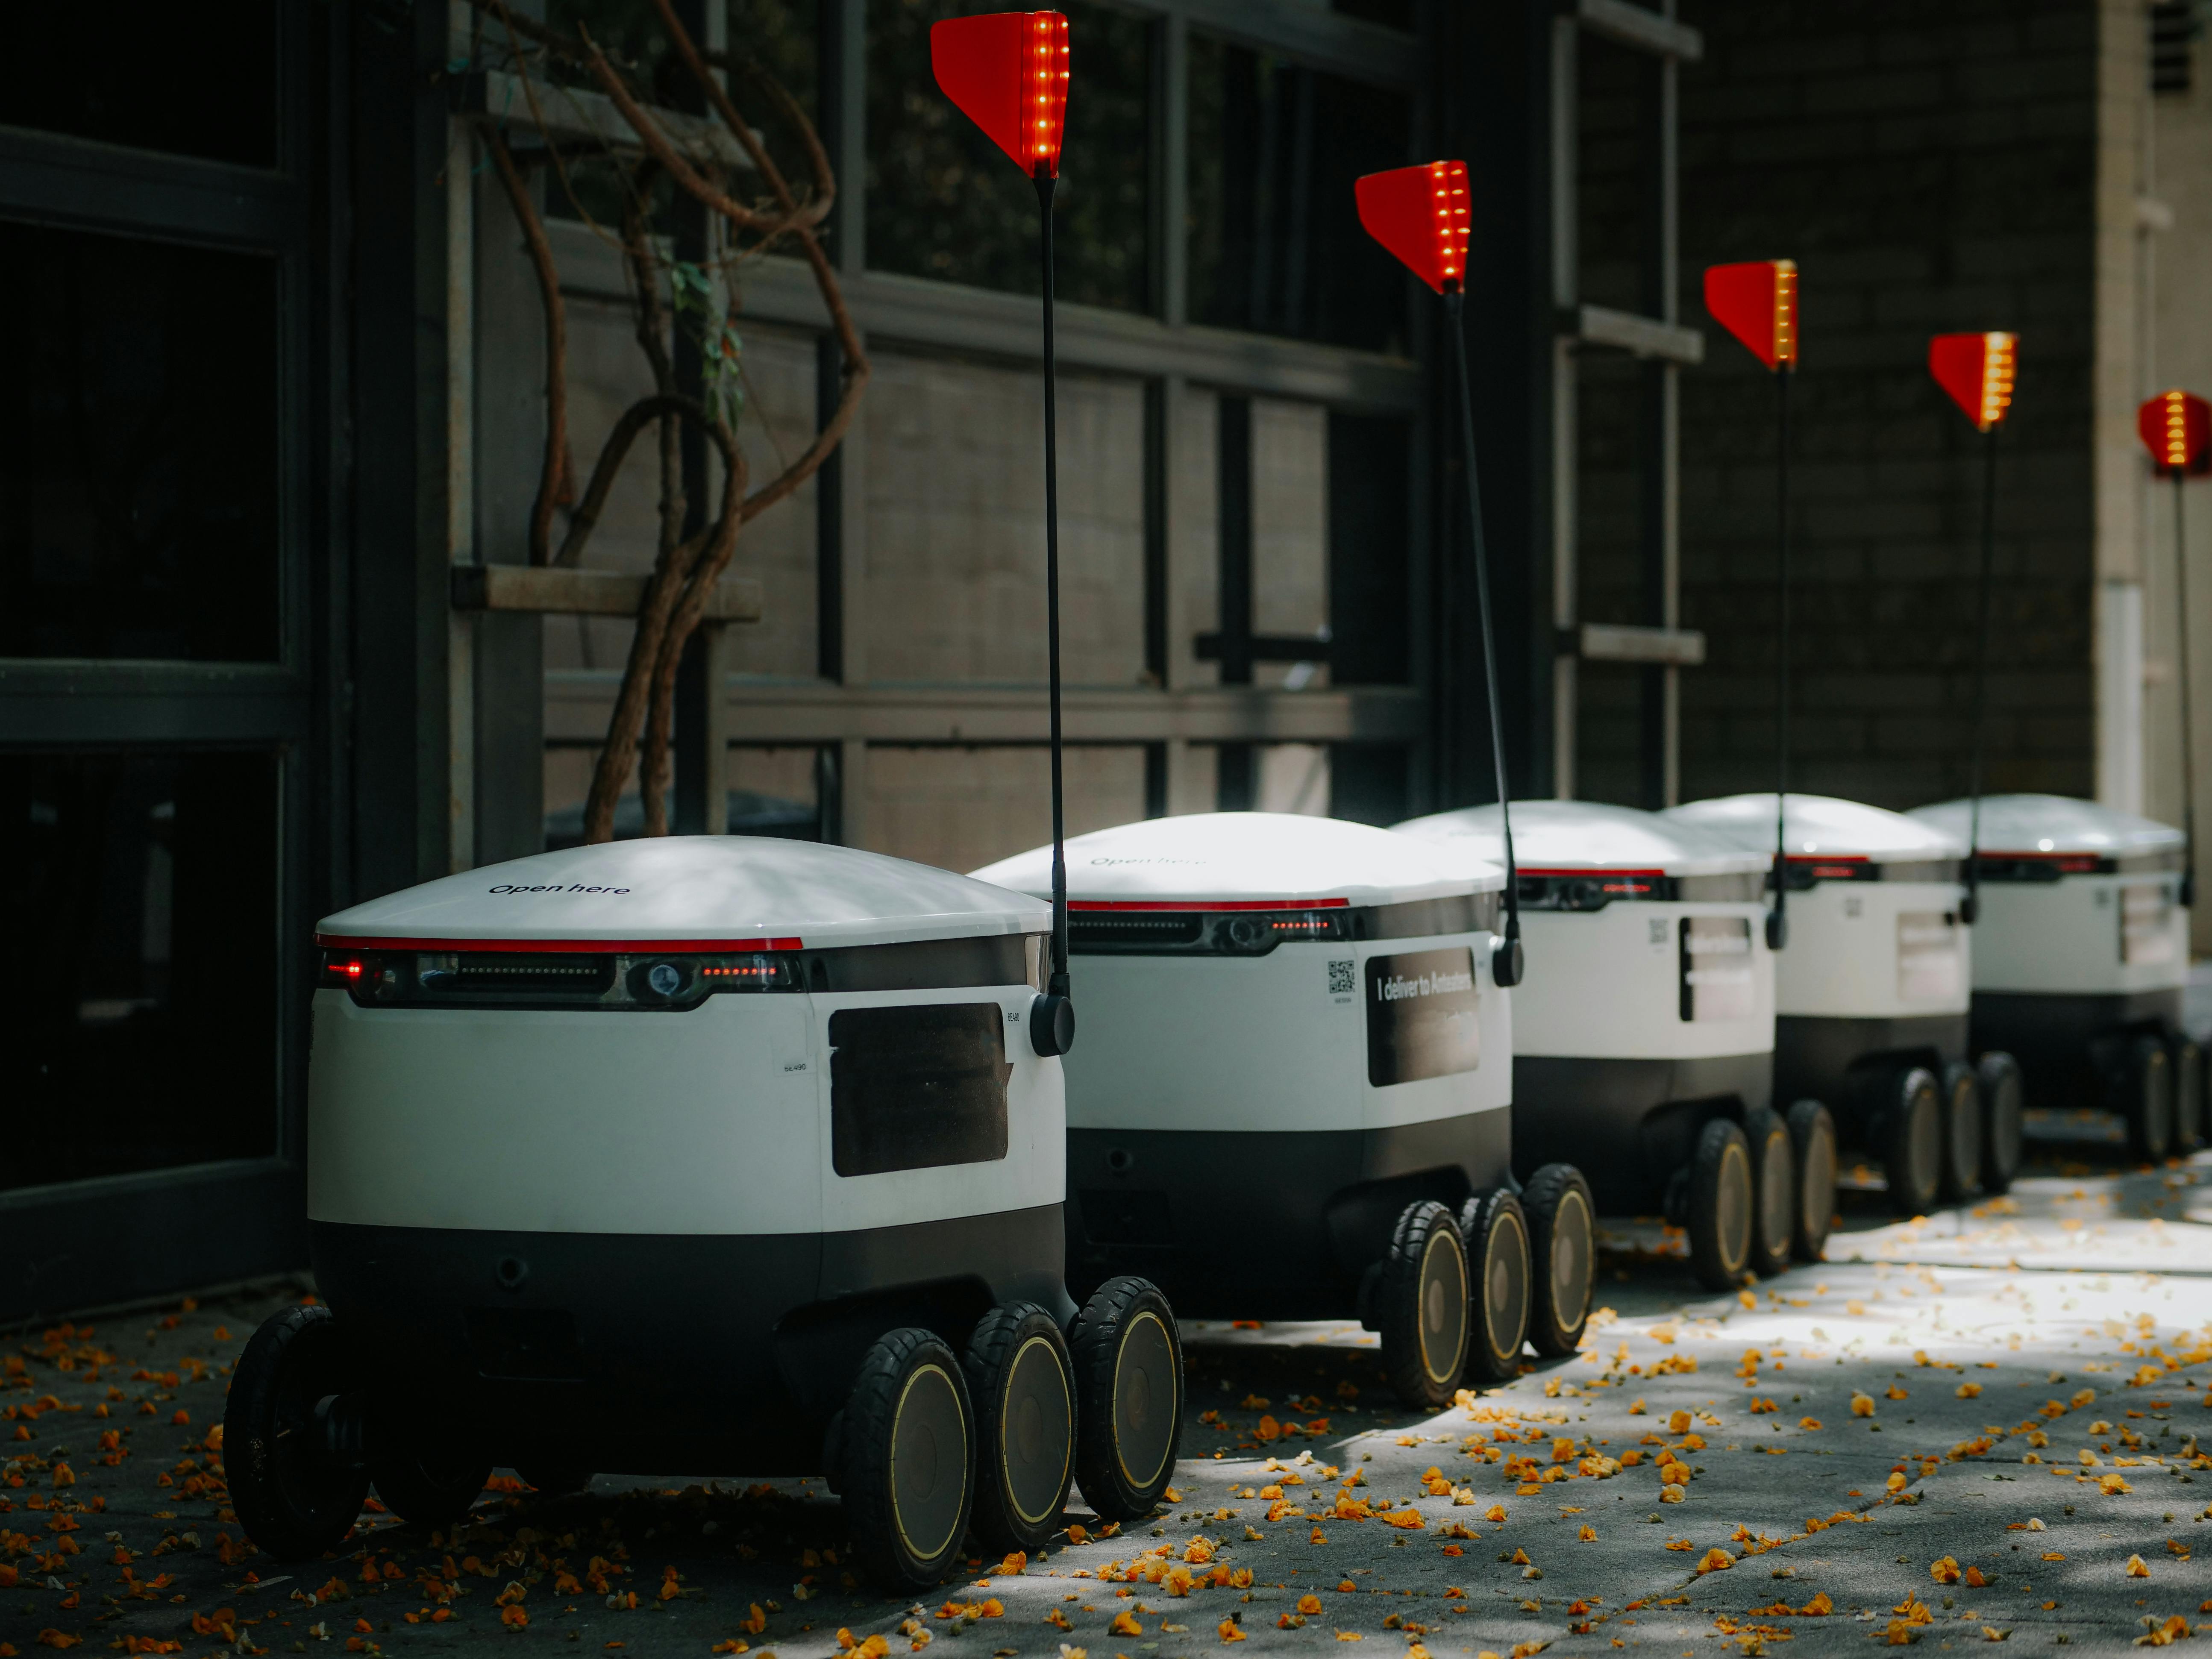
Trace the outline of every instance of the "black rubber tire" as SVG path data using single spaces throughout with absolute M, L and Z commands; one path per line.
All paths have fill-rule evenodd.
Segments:
M 1162 1500 L 1175 1471 L 1184 1406 L 1182 1352 L 1176 1319 L 1164 1295 L 1146 1279 L 1126 1275 L 1109 1279 L 1085 1302 L 1068 1336 L 1077 1397 L 1076 1480 L 1091 1508 L 1103 1520 L 1127 1523 L 1149 1516 Z
M 1832 1117 L 1822 1103 L 1809 1098 L 1793 1103 L 1786 1120 L 1792 1142 L 1796 1200 L 1791 1251 L 1799 1261 L 1819 1261 L 1835 1216 L 1838 1162 L 1837 1137 Z
M 1981 1183 L 1984 1194 L 2002 1194 L 2008 1191 L 2024 1158 L 2024 1083 L 2018 1063 L 2008 1052 L 1991 1051 L 1982 1055 L 1977 1066 L 1984 1119 Z
M 458 1446 L 441 1444 L 435 1435 L 404 1420 L 380 1421 L 371 1439 L 368 1473 L 376 1496 L 391 1512 L 410 1525 L 426 1528 L 442 1528 L 465 1516 L 483 1492 L 493 1471 L 489 1459 Z
M 1509 1382 L 1517 1376 L 1530 1319 L 1532 1267 L 1528 1223 L 1522 1205 L 1510 1190 L 1502 1187 L 1470 1197 L 1462 1206 L 1460 1225 L 1468 1248 L 1474 1300 L 1467 1370 L 1471 1377 L 1491 1382 Z
M 1407 1206 L 1397 1220 L 1375 1291 L 1374 1306 L 1385 1374 L 1400 1401 L 1409 1407 L 1433 1410 L 1449 1403 L 1461 1384 L 1467 1354 L 1471 1304 L 1466 1249 L 1455 1221 L 1444 1204 L 1419 1200 Z
M 266 1320 L 248 1342 L 231 1379 L 224 1417 L 225 1461 L 232 1504 L 248 1538 L 266 1554 L 283 1562 L 311 1559 L 337 1547 L 354 1526 L 370 1485 L 368 1472 L 334 1458 L 323 1449 L 314 1413 L 320 1401 L 345 1392 L 358 1375 L 339 1328 L 327 1307 L 289 1307 Z
M 1939 1081 L 1927 1067 L 1910 1066 L 1899 1069 L 1886 1079 L 1879 1131 L 1890 1205 L 1897 1214 L 1907 1218 L 1921 1216 L 1935 1206 L 1939 1194 L 1943 1152 L 1943 1124 Z
M 969 1522 L 975 1492 L 974 1418 L 960 1362 L 943 1340 L 927 1329 L 904 1327 L 879 1337 L 862 1361 L 843 1412 L 842 1461 L 838 1486 L 855 1552 L 866 1573 L 885 1589 L 913 1590 L 935 1584 L 956 1566 Z
M 1962 1060 L 1945 1064 L 1938 1085 L 1942 1112 L 1942 1148 L 1938 1194 L 1946 1203 L 1969 1200 L 1979 1192 L 1984 1121 L 1977 1068 Z
M 1527 1340 L 1539 1355 L 1553 1358 L 1572 1355 L 1581 1340 L 1589 1317 L 1595 1271 L 1595 1206 L 1588 1182 L 1574 1165 L 1555 1163 L 1540 1166 L 1524 1185 L 1519 1200 L 1529 1227 L 1533 1291 Z
M 2186 1033 L 2174 1032 L 2167 1037 L 2169 1057 L 2173 1076 L 2174 1126 L 2172 1152 L 2185 1154 L 2204 1144 L 2206 1136 L 2206 1086 L 2204 1052 L 2201 1045 Z
M 516 1474 L 542 1498 L 569 1496 L 585 1491 L 593 1476 L 584 1469 L 561 1465 L 531 1465 L 516 1468 Z
M 1060 1528 L 1074 1471 L 1077 1407 L 1073 1366 L 1064 1336 L 1049 1314 L 1033 1304 L 1018 1303 L 995 1307 L 977 1326 L 968 1346 L 963 1368 L 975 1415 L 976 1476 L 972 1529 L 981 1540 L 1002 1553 L 1039 1550 Z
M 1736 1288 L 1750 1266 L 1755 1224 L 1755 1179 L 1750 1146 L 1741 1127 L 1729 1119 L 1715 1117 L 1704 1126 L 1692 1154 L 1687 1224 L 1692 1269 L 1700 1285 L 1714 1291 Z
M 2154 1164 L 2164 1160 L 2172 1148 L 2174 1113 L 2173 1072 L 2163 1038 L 2148 1032 L 2137 1034 L 2129 1045 L 2121 1077 L 2121 1113 L 2126 1124 L 2129 1154 L 2134 1159 Z
M 1795 1147 L 1784 1121 L 1770 1108 L 1754 1108 L 1747 1113 L 1743 1127 L 1753 1170 L 1753 1192 L 1749 1265 L 1760 1277 L 1774 1277 L 1790 1267 L 1797 1216 Z

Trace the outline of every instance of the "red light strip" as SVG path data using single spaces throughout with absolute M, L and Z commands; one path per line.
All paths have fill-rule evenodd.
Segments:
M 1540 868 L 1525 865 L 1518 866 L 1517 873 L 1522 878 L 1662 878 L 1668 873 L 1660 869 L 1565 868 Z
M 805 947 L 797 937 L 723 940 L 709 939 L 616 940 L 475 939 L 331 936 L 317 933 L 314 943 L 320 948 L 340 951 L 410 951 L 462 953 L 696 954 L 800 950 Z
M 1851 863 L 1863 865 L 1872 861 L 1869 855 L 1853 854 L 1801 854 L 1790 856 L 1788 861 L 1792 864 L 1810 863 Z
M 1347 908 L 1350 901 L 1343 896 L 1306 900 L 1196 901 L 1069 901 L 1070 911 L 1112 912 L 1210 912 L 1266 911 Z

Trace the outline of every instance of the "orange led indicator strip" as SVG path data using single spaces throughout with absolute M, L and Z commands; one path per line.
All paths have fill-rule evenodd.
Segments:
M 1796 303 L 1796 268 L 1793 260 L 1784 259 L 1774 261 L 1774 354 L 1778 364 L 1794 364 L 1797 357 Z
M 2163 395 L 2166 432 L 2166 463 L 2170 468 L 2185 469 L 2189 462 L 2187 433 L 2186 394 L 2179 391 L 2170 391 Z
M 1470 224 L 1467 175 L 1463 163 L 1441 161 L 1431 164 L 1433 209 L 1442 276 L 1455 283 L 1462 283 L 1470 238 Z
M 1030 77 L 1035 128 L 1034 153 L 1038 161 L 1049 162 L 1056 155 L 1058 130 L 1064 110 L 1068 72 L 1065 61 L 1068 56 L 1065 18 L 1055 13 L 1036 13 Z
M 1982 383 L 1978 428 L 1985 431 L 2002 422 L 2008 410 L 2014 389 L 2015 337 L 2008 332 L 1993 331 L 1984 335 Z

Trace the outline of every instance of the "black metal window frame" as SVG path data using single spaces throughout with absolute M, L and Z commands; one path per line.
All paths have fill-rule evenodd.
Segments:
M 277 147 L 273 167 L 218 162 L 0 125 L 0 220 L 270 258 L 276 269 L 278 646 L 274 662 L 0 658 L 0 750 L 19 752 L 248 750 L 274 754 L 278 769 L 277 1046 L 271 1154 L 0 1192 L 0 1251 L 49 1265 L 7 1298 L 7 1312 L 40 1312 L 236 1278 L 305 1258 L 301 1204 L 311 907 L 323 889 L 315 788 L 338 710 L 326 664 L 339 637 L 334 554 L 343 540 L 331 507 L 332 409 L 343 394 L 343 362 L 332 347 L 333 298 L 317 243 L 331 234 L 322 181 L 334 171 L 319 109 L 337 84 L 319 85 L 320 67 L 332 64 L 337 24 L 306 6 L 279 5 L 275 58 Z

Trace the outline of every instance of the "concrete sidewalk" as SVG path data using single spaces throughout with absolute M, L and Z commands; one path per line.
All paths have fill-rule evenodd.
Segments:
M 1397 1656 L 1759 1650 L 1904 1641 L 2120 1648 L 2212 1599 L 2211 1463 L 2193 1457 L 2212 1370 L 2212 1256 L 2191 1214 L 2204 1167 L 2148 1175 L 2039 1173 L 2003 1207 L 1839 1235 L 1832 1261 L 1731 1297 L 1705 1298 L 1665 1260 L 1608 1268 L 1587 1351 L 1425 1420 L 1390 1403 L 1370 1336 L 1352 1326 L 1189 1327 L 1190 1407 L 1176 1504 L 1152 1525 L 1054 1549 L 1017 1572 L 983 1560 L 924 1604 L 884 1599 L 853 1583 L 839 1562 L 840 1509 L 817 1482 L 596 1483 L 586 1495 L 550 1502 L 500 1480 L 459 1537 L 431 1540 L 368 1511 L 348 1553 L 303 1571 L 252 1553 L 225 1504 L 216 1425 L 228 1367 L 254 1325 L 301 1286 L 21 1336 L 6 1358 L 0 1552 L 16 1577 L 0 1595 L 0 1642 L 188 1654 L 443 1651 L 470 1644 L 581 1643 L 623 1652 L 823 1656 L 874 1637 L 901 1655 L 942 1640 L 977 1659 L 1174 1656 L 1249 1640 L 1255 1652 L 1362 1640 Z M 528 1623 L 502 1623 L 504 1594 Z

